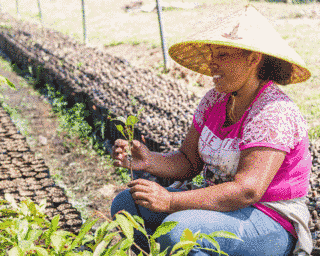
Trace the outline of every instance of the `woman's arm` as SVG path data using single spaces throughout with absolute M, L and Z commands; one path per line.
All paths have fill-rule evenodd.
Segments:
M 194 177 L 200 173 L 202 169 L 204 164 L 199 155 L 198 148 L 198 143 L 200 135 L 196 129 L 193 124 L 192 125 L 182 145 L 179 150 L 174 152 L 168 153 L 160 153 L 152 152 L 148 166 L 145 170 L 149 173 L 160 177 L 165 177 L 172 178 L 178 180 L 183 180 L 190 179 Z
M 171 201 L 169 213 L 190 209 L 198 209 L 213 210 L 222 212 L 233 211 L 246 207 L 259 201 L 267 189 L 283 162 L 286 154 L 286 152 L 264 147 L 254 147 L 242 151 L 241 154 L 237 172 L 234 181 L 195 190 L 183 192 L 175 192 L 171 193 Z

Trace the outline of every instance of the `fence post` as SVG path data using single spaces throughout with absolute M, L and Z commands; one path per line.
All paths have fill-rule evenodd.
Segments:
M 83 24 L 83 40 L 86 45 L 88 43 L 86 33 L 86 27 L 85 12 L 85 5 L 84 0 L 81 0 L 82 6 L 82 12 L 83 20 L 82 18 Z
M 43 24 L 42 13 L 41 9 L 40 0 L 37 0 L 38 4 L 39 15 L 42 26 Z
M 161 41 L 162 49 L 163 54 L 164 62 L 165 71 L 167 71 L 168 66 L 167 49 L 166 43 L 164 35 L 164 31 L 162 23 L 161 12 L 162 14 L 162 8 L 160 4 L 160 0 L 156 0 L 157 4 L 157 9 L 158 17 L 160 32 Z
M 21 17 L 19 11 L 19 9 L 18 4 L 19 6 L 18 0 L 16 0 L 16 9 L 18 18 L 20 18 Z

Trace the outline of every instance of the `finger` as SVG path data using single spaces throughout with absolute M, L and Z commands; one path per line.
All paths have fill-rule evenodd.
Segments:
M 131 194 L 138 193 L 149 193 L 150 189 L 149 191 L 148 187 L 141 185 L 136 185 L 132 187 L 131 187 L 129 191 Z
M 121 153 L 126 151 L 124 149 L 120 147 L 116 147 L 114 151 L 116 153 Z
M 135 200 L 140 200 L 149 201 L 148 196 L 148 194 L 140 192 L 136 192 L 132 194 L 132 198 Z
M 143 179 L 138 179 L 134 180 L 129 183 L 128 182 L 128 186 L 131 186 L 129 187 L 134 186 L 140 184 L 146 185 L 147 180 Z
M 128 146 L 128 141 L 120 139 L 117 139 L 114 144 L 116 146 L 120 147 L 124 147 Z
M 122 167 L 122 162 L 118 160 L 115 160 L 113 163 L 114 166 L 117 167 Z
M 147 201 L 141 200 L 137 200 L 133 202 L 135 202 L 135 204 L 137 204 L 146 208 L 147 208 L 148 204 L 149 205 L 151 204 Z

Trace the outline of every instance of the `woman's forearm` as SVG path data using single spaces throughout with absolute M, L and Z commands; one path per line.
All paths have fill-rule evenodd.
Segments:
M 212 186 L 205 188 L 183 192 L 171 192 L 171 198 L 170 213 L 184 210 L 193 209 L 213 210 L 222 212 L 233 211 L 243 208 L 255 203 L 254 194 L 253 192 L 243 188 L 241 185 L 234 182 L 227 182 L 222 184 Z
M 173 152 L 167 153 L 162 153 L 152 152 L 152 157 L 148 167 L 146 171 L 151 174 L 159 177 L 172 178 L 179 180 L 183 180 L 192 178 L 196 176 L 201 170 L 202 165 L 197 165 L 193 166 L 191 162 L 188 160 L 186 155 L 180 151 Z

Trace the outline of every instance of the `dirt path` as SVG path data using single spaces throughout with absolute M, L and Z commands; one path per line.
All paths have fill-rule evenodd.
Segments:
M 18 90 L 14 91 L 7 89 L 3 89 L 2 93 L 8 106 L 14 110 L 14 121 L 20 130 L 25 136 L 30 147 L 38 156 L 43 158 L 50 169 L 50 174 L 55 180 L 56 184 L 62 187 L 66 190 L 69 202 L 81 212 L 84 218 L 90 215 L 96 210 L 100 211 L 110 219 L 110 209 L 112 201 L 116 194 L 125 189 L 125 185 L 120 184 L 120 179 L 108 158 L 99 156 L 87 145 L 78 138 L 72 138 L 65 132 L 61 132 L 59 128 L 59 119 L 57 115 L 53 113 L 51 106 L 47 99 L 29 86 L 27 87 L 20 76 L 13 72 L 6 70 L 4 66 L 0 64 L 0 74 L 6 77 L 15 84 Z

